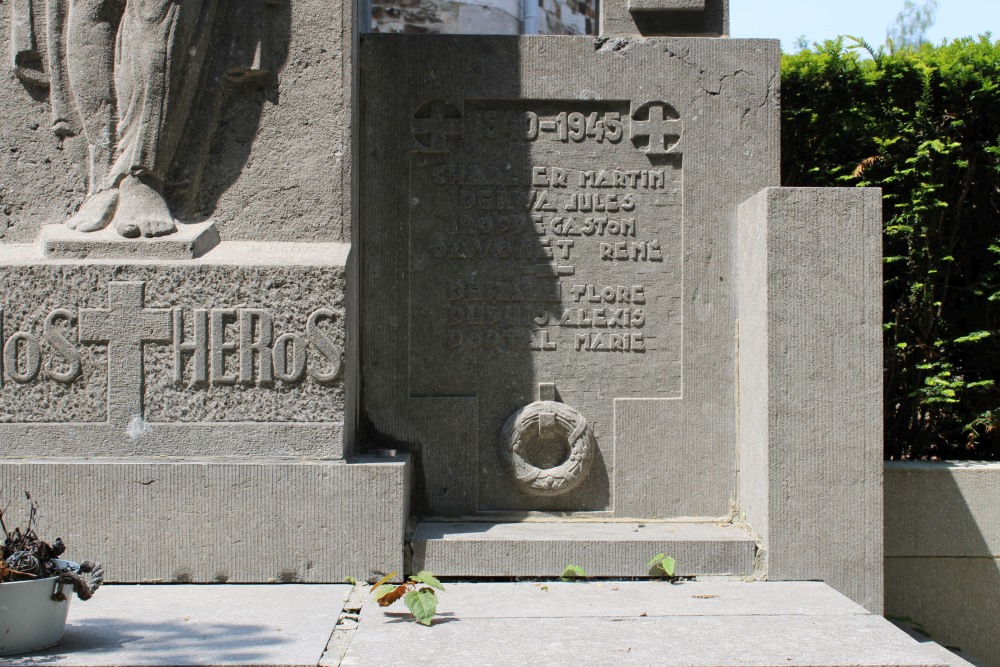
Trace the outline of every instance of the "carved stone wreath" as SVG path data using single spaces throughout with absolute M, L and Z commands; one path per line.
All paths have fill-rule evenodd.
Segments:
M 583 415 L 568 405 L 553 401 L 537 401 L 518 410 L 509 417 L 501 430 L 500 443 L 502 453 L 522 490 L 533 495 L 552 496 L 563 494 L 578 486 L 586 477 L 592 464 L 596 449 L 596 443 L 592 431 Z M 541 468 L 528 461 L 527 452 L 543 438 L 563 439 L 570 450 L 565 462 L 550 468 Z

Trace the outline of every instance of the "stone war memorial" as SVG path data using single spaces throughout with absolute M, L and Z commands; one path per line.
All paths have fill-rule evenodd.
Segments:
M 111 583 L 331 583 L 427 570 L 450 580 L 558 578 L 570 562 L 597 579 L 644 578 L 657 552 L 674 555 L 681 575 L 714 581 L 821 581 L 877 617 L 883 606 L 880 192 L 780 188 L 780 86 L 778 41 L 729 39 L 727 0 L 604 0 L 599 37 L 360 34 L 357 6 L 322 0 L 12 0 L 0 4 L 9 64 L 0 86 L 0 483 L 6 503 L 28 489 L 75 551 L 100 554 Z M 876 664 L 940 664 L 901 644 L 900 652 Z M 396 664 L 363 659 L 381 638 L 357 636 L 355 664 Z

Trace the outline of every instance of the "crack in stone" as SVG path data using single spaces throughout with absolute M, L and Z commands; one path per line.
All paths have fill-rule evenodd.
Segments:
M 628 38 L 618 37 L 614 38 L 606 36 L 599 36 L 594 39 L 594 49 L 598 52 L 610 51 L 613 53 L 623 53 L 630 49 L 631 42 Z

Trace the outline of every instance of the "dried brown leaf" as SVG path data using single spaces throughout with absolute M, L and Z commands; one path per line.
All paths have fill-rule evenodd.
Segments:
M 879 160 L 879 156 L 875 155 L 867 158 L 863 160 L 858 164 L 853 173 L 853 177 L 859 177 L 863 174 L 865 170 Z
M 380 597 L 376 601 L 380 607 L 387 607 L 403 597 L 406 593 L 408 588 L 407 584 L 400 584 L 396 588 Z

